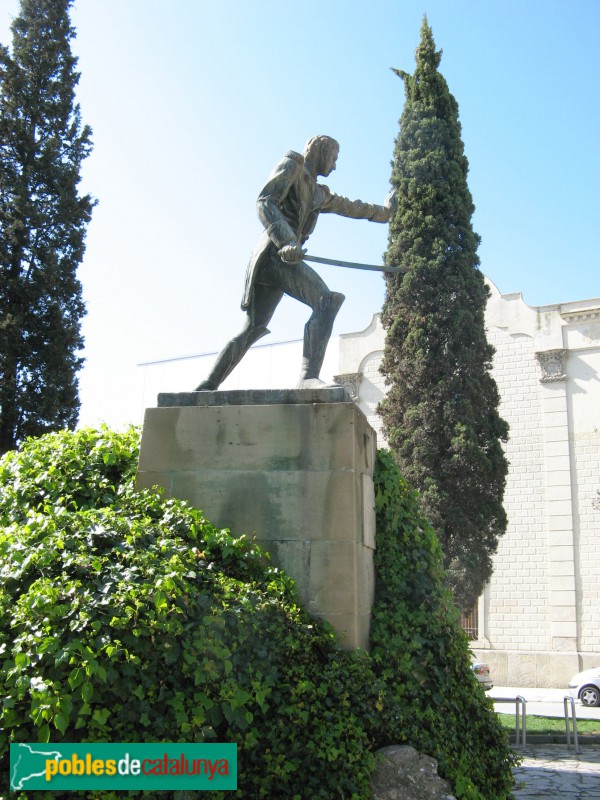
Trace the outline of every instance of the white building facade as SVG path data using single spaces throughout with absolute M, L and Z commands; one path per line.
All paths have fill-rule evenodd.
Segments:
M 494 573 L 475 611 L 473 650 L 491 664 L 496 685 L 565 687 L 574 672 L 600 664 L 600 391 L 600 298 L 536 308 L 526 305 L 520 294 L 501 295 L 489 281 L 491 293 L 486 315 L 488 338 L 496 349 L 493 372 L 501 395 L 500 412 L 510 426 L 510 438 L 505 447 L 509 468 L 504 504 L 508 517 L 508 532 L 501 538 L 494 562 Z M 386 445 L 376 410 L 386 388 L 379 367 L 386 337 L 376 314 L 366 330 L 345 334 L 331 341 L 321 376 L 345 384 L 379 436 L 379 446 Z M 301 340 L 254 347 L 223 385 L 222 389 L 283 388 L 296 384 L 302 348 Z M 216 354 L 143 365 L 141 408 L 154 405 L 158 391 L 188 391 L 209 369 Z
M 491 665 L 496 685 L 565 687 L 575 672 L 600 664 L 600 510 L 598 492 L 600 485 L 600 299 L 536 308 L 526 306 L 520 294 L 501 295 L 492 283 L 486 318 L 488 337 L 496 349 L 493 372 L 501 395 L 500 412 L 510 426 L 510 438 L 505 448 L 510 467 L 504 503 L 509 523 L 494 560 L 494 573 L 477 608 L 473 649 Z M 340 336 L 340 381 L 347 385 L 384 444 L 376 408 L 386 389 L 378 368 L 384 348 L 384 333 L 376 314 L 367 330 Z

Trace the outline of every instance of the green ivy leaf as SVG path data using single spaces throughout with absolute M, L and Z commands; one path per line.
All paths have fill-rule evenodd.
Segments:
M 38 742 L 42 743 L 46 743 L 50 741 L 50 728 L 48 724 L 43 724 L 38 730 Z
M 94 711 L 92 716 L 93 720 L 101 726 L 104 726 L 111 714 L 110 710 L 107 708 L 101 708 Z
M 63 734 L 64 734 L 69 724 L 69 718 L 61 712 L 60 712 L 54 717 L 53 722 L 56 728 Z
M 73 669 L 69 675 L 68 680 L 69 685 L 72 690 L 78 687 L 82 683 L 85 678 L 85 673 L 80 667 Z

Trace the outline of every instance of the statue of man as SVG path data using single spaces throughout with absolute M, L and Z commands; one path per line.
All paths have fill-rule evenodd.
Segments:
M 335 213 L 342 216 L 384 223 L 389 220 L 391 203 L 389 196 L 383 206 L 350 200 L 332 193 L 326 185 L 317 183 L 317 175 L 328 176 L 335 168 L 340 146 L 332 137 L 319 135 L 308 140 L 303 155 L 289 150 L 275 167 L 257 201 L 258 216 L 265 229 L 248 265 L 245 290 L 241 306 L 248 316 L 240 333 L 228 342 L 218 356 L 210 375 L 197 387 L 196 391 L 215 390 L 237 365 L 251 346 L 269 332 L 267 326 L 284 293 L 309 306 L 313 312 L 305 326 L 301 374 L 297 389 L 308 389 L 325 387 L 319 376 L 335 317 L 345 298 L 343 294 L 330 291 L 319 275 L 302 260 L 306 251 L 302 247 L 314 229 L 319 213 Z

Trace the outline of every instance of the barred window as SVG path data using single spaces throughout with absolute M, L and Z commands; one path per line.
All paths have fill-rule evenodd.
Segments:
M 460 626 L 466 632 L 469 639 L 472 640 L 476 640 L 479 638 L 478 605 L 477 602 L 470 611 L 461 613 L 460 620 Z

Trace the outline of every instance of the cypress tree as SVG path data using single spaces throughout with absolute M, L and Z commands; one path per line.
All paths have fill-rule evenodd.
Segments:
M 75 34 L 68 15 L 72 0 L 21 0 L 20 14 L 12 23 L 12 52 L 0 44 L 0 453 L 7 452 L 28 436 L 76 425 L 79 408 L 77 373 L 83 363 L 78 354 L 83 344 L 79 321 L 85 313 L 80 282 L 75 274 L 84 254 L 85 231 L 95 202 L 87 195 L 78 195 L 81 163 L 91 150 L 91 129 L 81 123 L 80 110 L 74 99 L 79 76 L 70 44 Z
M 467 183 L 468 164 L 464 151 L 456 101 L 438 69 L 442 51 L 436 51 L 432 32 L 425 16 L 413 75 L 394 69 L 404 83 L 406 99 L 395 144 L 392 183 L 397 191 L 397 208 L 391 221 L 386 262 L 404 267 L 405 275 L 387 274 L 382 320 L 387 335 L 381 370 L 389 387 L 380 409 L 389 445 L 405 477 L 419 490 L 422 506 L 440 539 L 449 582 L 458 604 L 465 610 L 472 606 L 492 573 L 492 558 L 507 522 L 502 502 L 508 465 L 500 442 L 508 438 L 508 426 L 498 413 L 499 395 L 491 370 L 494 351 L 485 337 L 485 311 L 489 290 L 479 269 L 478 238 L 471 223 L 474 207 Z

